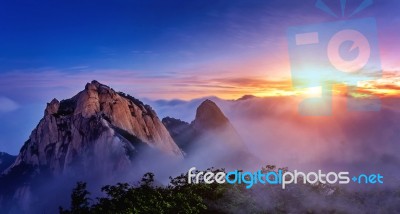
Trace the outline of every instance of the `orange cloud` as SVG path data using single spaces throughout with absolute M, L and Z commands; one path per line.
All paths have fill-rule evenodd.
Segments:
M 18 91 L 25 90 L 47 99 L 51 99 L 56 96 L 68 96 L 75 93 L 82 88 L 85 83 L 95 79 L 120 91 L 124 91 L 134 96 L 151 98 L 152 99 L 176 99 L 176 98 L 188 100 L 195 98 L 209 96 L 216 96 L 226 99 L 237 99 L 244 95 L 267 96 L 291 96 L 307 94 L 317 94 L 319 89 L 303 90 L 297 90 L 292 87 L 292 82 L 290 77 L 282 78 L 275 78 L 251 75 L 244 76 L 243 73 L 231 74 L 224 76 L 220 73 L 204 75 L 199 75 L 179 73 L 169 75 L 151 76 L 138 75 L 135 71 L 104 70 L 82 73 L 70 73 L 59 71 L 46 71 L 26 73 L 22 72 L 16 72 L 0 75 L 0 84 L 3 91 Z M 367 81 L 359 83 L 358 93 L 369 94 L 379 96 L 400 96 L 400 74 L 397 72 L 385 72 L 383 78 L 372 81 Z M 336 85 L 332 90 L 334 94 L 347 94 L 347 90 L 345 85 Z

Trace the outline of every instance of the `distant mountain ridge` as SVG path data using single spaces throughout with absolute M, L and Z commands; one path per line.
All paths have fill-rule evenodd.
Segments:
M 194 132 L 192 128 L 191 124 L 188 123 L 179 119 L 174 118 L 170 117 L 166 117 L 162 119 L 162 122 L 165 126 L 169 132 L 171 136 L 177 144 L 183 151 L 187 151 L 188 142 L 192 140 Z
M 4 152 L 0 152 L 0 174 L 6 169 L 13 164 L 16 159 L 16 156 L 14 156 Z

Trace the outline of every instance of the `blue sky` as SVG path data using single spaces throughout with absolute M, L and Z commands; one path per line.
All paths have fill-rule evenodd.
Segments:
M 261 1 L 243 4 L 242 1 L 232 1 L 228 4 L 224 1 L 111 1 L 101 1 L 13 1 L 3 2 L 0 11 L 0 23 L 3 32 L 0 36 L 1 48 L 2 69 L 19 69 L 49 67 L 64 68 L 88 66 L 93 69 L 99 68 L 103 69 L 108 68 L 161 70 L 163 64 L 170 64 L 174 61 L 183 59 L 192 53 L 200 53 L 200 59 L 212 50 L 217 52 L 212 55 L 219 56 L 222 48 L 233 49 L 232 44 L 235 37 L 229 29 L 231 22 L 239 21 L 238 25 L 244 24 L 246 15 L 255 16 L 259 14 L 246 14 L 246 10 L 254 12 L 260 5 Z M 159 63 L 151 63 L 155 60 Z
M 228 59 L 245 56 L 252 57 L 266 50 L 263 44 L 284 32 L 288 24 L 301 24 L 336 19 L 313 7 L 315 0 L 297 1 L 237 1 L 128 1 L 124 0 L 110 1 L 31 1 L 2 1 L 0 9 L 0 24 L 2 32 L 0 36 L 1 59 L 0 70 L 7 71 L 19 69 L 48 68 L 64 69 L 73 68 L 146 70 L 156 72 L 174 71 L 177 63 L 182 64 L 207 62 L 211 60 Z M 381 7 L 396 12 L 394 5 L 396 1 L 391 1 L 391 7 L 385 7 L 385 3 L 376 4 L 375 8 Z M 369 7 L 362 15 L 376 14 L 381 11 Z M 355 7 L 361 0 L 349 0 L 348 8 Z M 331 4 L 332 8 L 338 12 L 339 4 Z M 272 41 L 269 45 L 275 45 Z
M 287 27 L 346 19 L 341 17 L 335 18 L 314 7 L 315 0 L 296 1 L 282 0 L 261 1 L 252 0 L 244 1 L 240 0 L 222 1 L 218 0 L 186 1 L 156 1 L 118 0 L 112 1 L 98 0 L 40 1 L 4 0 L 0 4 L 0 104 L 5 107 L 0 107 L 0 150 L 16 154 L 42 116 L 45 104 L 55 97 L 61 99 L 70 97 L 82 90 L 86 82 L 96 79 L 118 90 L 127 92 L 137 97 L 155 99 L 189 99 L 206 96 L 215 95 L 225 98 L 236 98 L 246 94 L 263 94 L 263 90 L 285 90 L 288 86 L 282 86 L 290 77 L 290 66 L 287 58 L 286 33 Z M 374 16 L 378 22 L 381 52 L 384 68 L 390 71 L 396 71 L 398 67 L 397 54 L 400 46 L 398 40 L 400 21 L 398 13 L 400 2 L 394 0 L 376 1 L 372 6 L 351 18 Z M 354 10 L 363 0 L 347 0 L 346 13 Z M 335 12 L 340 13 L 340 0 L 327 3 Z

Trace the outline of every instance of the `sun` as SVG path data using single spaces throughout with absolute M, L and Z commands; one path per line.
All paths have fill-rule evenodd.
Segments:
M 312 87 L 306 88 L 302 94 L 306 95 L 304 96 L 313 97 L 318 97 L 322 95 L 322 87 L 320 86 L 316 86 L 318 87 Z

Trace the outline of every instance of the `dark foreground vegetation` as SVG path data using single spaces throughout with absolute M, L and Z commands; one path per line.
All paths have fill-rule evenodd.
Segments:
M 146 173 L 138 184 L 121 183 L 111 186 L 105 186 L 101 189 L 105 196 L 94 199 L 90 198 L 90 193 L 86 188 L 86 183 L 78 182 L 71 195 L 71 204 L 69 209 L 60 208 L 61 214 L 112 213 L 130 214 L 137 213 L 187 213 L 400 213 L 400 193 L 399 189 L 368 191 L 361 192 L 355 191 L 347 191 L 336 186 L 319 184 L 315 185 L 298 184 L 289 186 L 283 191 L 279 185 L 256 185 L 250 189 L 246 189 L 245 185 L 239 184 L 234 185 L 228 184 L 207 184 L 203 183 L 197 184 L 187 184 L 187 174 L 183 174 L 175 178 L 170 178 L 170 182 L 167 186 L 155 185 L 154 174 Z M 276 170 L 274 166 L 268 165 L 261 170 L 265 171 Z M 216 173 L 224 169 L 208 169 Z

